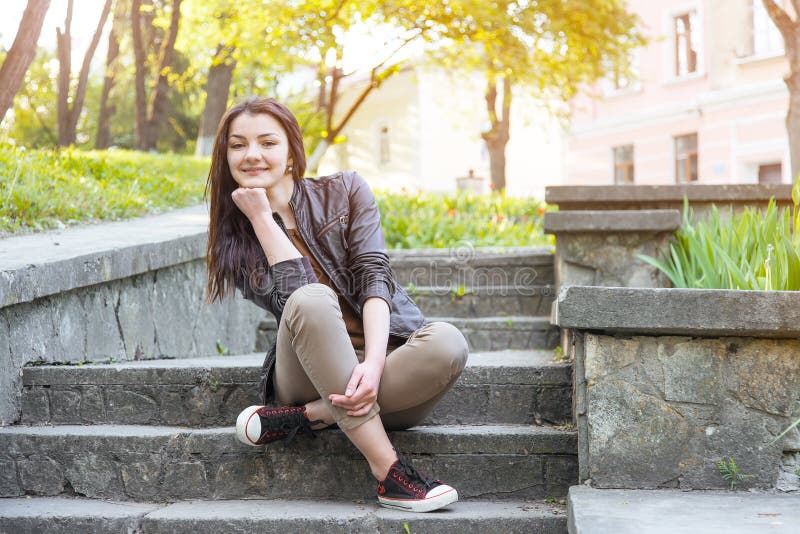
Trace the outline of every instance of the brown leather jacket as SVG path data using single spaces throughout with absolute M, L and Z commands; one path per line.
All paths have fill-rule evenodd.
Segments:
M 296 181 L 290 203 L 298 230 L 309 249 L 336 289 L 360 316 L 363 304 L 370 297 L 382 297 L 390 306 L 390 342 L 401 343 L 425 322 L 421 311 L 397 282 L 391 269 L 380 222 L 380 217 L 373 194 L 365 180 L 355 172 L 340 172 L 331 176 Z M 307 257 L 301 257 L 269 265 L 265 273 L 236 281 L 236 285 L 246 299 L 271 312 L 279 325 L 284 306 L 290 295 L 300 286 L 319 282 Z M 270 402 L 274 396 L 272 384 L 276 350 L 274 343 L 266 357 L 262 368 L 259 394 L 262 405 Z M 277 222 L 285 232 L 285 227 L 280 217 L 274 213 Z

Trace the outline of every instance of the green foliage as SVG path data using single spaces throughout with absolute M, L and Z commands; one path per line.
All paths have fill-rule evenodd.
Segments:
M 172 208 L 195 204 L 201 201 L 209 164 L 207 159 L 172 155 L 159 155 L 120 150 L 107 151 L 51 150 L 28 150 L 7 145 L 0 145 L 0 235 L 21 230 L 41 230 L 88 220 L 112 220 L 157 212 Z
M 495 193 L 480 195 L 465 193 L 429 193 L 403 194 L 382 192 L 376 195 L 388 248 L 393 249 L 504 246 L 527 246 L 552 244 L 552 239 L 543 233 L 542 222 L 545 209 L 541 202 L 532 198 L 514 198 Z
M 675 287 L 689 288 L 761 290 L 800 290 L 800 206 L 798 202 L 798 193 L 794 193 L 795 203 L 793 209 L 778 209 L 772 198 L 765 210 L 749 207 L 741 214 L 722 217 L 715 205 L 705 220 L 696 223 L 692 222 L 692 211 L 685 200 L 682 228 L 676 234 L 676 241 L 670 244 L 668 257 L 663 261 L 642 254 L 638 257 L 663 271 Z
M 737 483 L 742 480 L 753 477 L 753 475 L 741 473 L 739 467 L 735 462 L 732 457 L 728 457 L 728 461 L 726 463 L 724 459 L 717 462 L 717 466 L 718 470 L 725 481 L 729 482 L 731 490 L 734 490 Z
M 561 363 L 562 362 L 566 361 L 566 356 L 562 348 L 559 344 L 554 351 L 554 356 L 553 354 L 554 361 Z

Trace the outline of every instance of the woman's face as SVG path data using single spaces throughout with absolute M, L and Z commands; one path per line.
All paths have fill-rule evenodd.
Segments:
M 240 187 L 253 188 L 272 188 L 283 180 L 292 180 L 291 172 L 287 172 L 287 167 L 292 163 L 289 157 L 289 146 L 286 133 L 278 121 L 269 114 L 252 115 L 243 112 L 230 123 L 227 148 L 227 161 L 234 180 Z

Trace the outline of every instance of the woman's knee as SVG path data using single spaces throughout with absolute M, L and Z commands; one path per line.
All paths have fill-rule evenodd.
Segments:
M 319 283 L 313 283 L 302 286 L 294 291 L 288 299 L 284 308 L 284 314 L 287 309 L 295 309 L 304 315 L 316 313 L 325 313 L 331 309 L 331 303 L 338 309 L 338 298 L 335 293 L 329 286 Z
M 427 340 L 430 357 L 440 363 L 444 368 L 448 370 L 451 376 L 456 377 L 461 373 L 465 366 L 468 358 L 469 350 L 468 344 L 463 334 L 456 327 L 449 323 L 443 322 L 436 322 L 426 325 L 430 330 Z

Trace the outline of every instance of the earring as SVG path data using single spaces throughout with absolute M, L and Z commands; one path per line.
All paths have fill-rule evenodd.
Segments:
M 293 169 L 293 167 L 290 163 L 290 165 L 288 165 L 286 169 L 286 173 L 292 173 Z

